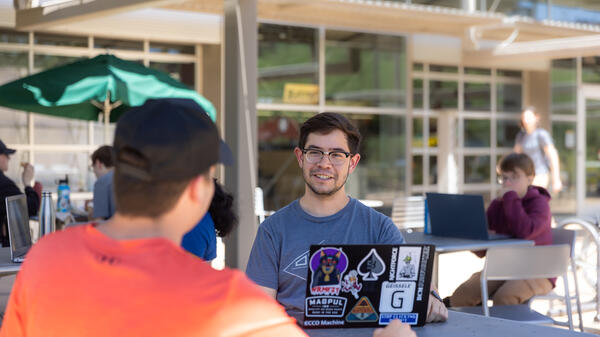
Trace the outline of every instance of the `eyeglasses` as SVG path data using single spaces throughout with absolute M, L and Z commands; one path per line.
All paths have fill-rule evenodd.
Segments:
M 327 152 L 315 149 L 303 149 L 302 151 L 305 156 L 307 161 L 313 164 L 321 162 L 321 161 L 326 154 L 333 165 L 340 165 L 344 164 L 346 160 L 352 153 L 341 151 L 333 151 Z
M 497 180 L 498 184 L 502 184 L 505 182 L 515 182 L 521 179 L 521 176 L 519 175 L 511 176 L 503 175 L 499 175 L 498 177 L 497 175 Z

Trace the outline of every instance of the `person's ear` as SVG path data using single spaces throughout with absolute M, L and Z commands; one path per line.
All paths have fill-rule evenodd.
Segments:
M 356 153 L 358 154 L 353 155 L 350 159 L 349 174 L 353 172 L 357 166 L 359 162 L 361 157 L 360 154 Z
M 294 153 L 296 157 L 300 168 L 304 167 L 303 166 L 303 154 L 302 150 L 298 147 L 295 147 L 294 152 Z

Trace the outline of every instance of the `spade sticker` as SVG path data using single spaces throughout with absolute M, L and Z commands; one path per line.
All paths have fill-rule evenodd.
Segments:
M 384 273 L 386 268 L 384 262 L 380 256 L 376 252 L 375 248 L 372 248 L 367 256 L 362 259 L 358 265 L 358 273 L 363 277 L 363 281 L 376 281 L 380 275 Z

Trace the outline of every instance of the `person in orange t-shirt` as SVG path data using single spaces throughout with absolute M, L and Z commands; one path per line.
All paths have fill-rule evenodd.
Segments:
M 218 136 L 217 128 L 197 104 L 189 100 L 148 100 L 143 106 L 132 109 L 121 117 L 116 130 L 113 153 L 115 159 L 114 188 L 116 200 L 116 214 L 107 222 L 70 228 L 44 237 L 29 252 L 13 287 L 0 333 L 0 337 L 17 337 L 56 336 L 64 337 L 129 336 L 262 336 L 285 337 L 306 336 L 277 302 L 266 295 L 241 272 L 231 270 L 215 271 L 204 261 L 178 247 L 182 238 L 206 213 L 214 192 L 213 176 L 217 162 L 231 163 L 231 153 Z M 415 337 L 414 332 L 405 324 L 395 321 L 385 328 L 375 330 L 374 336 Z

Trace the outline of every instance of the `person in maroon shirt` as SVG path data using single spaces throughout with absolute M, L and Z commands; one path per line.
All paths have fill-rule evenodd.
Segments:
M 492 231 L 510 236 L 534 241 L 536 245 L 547 245 L 552 244 L 551 220 L 551 213 L 549 204 L 550 194 L 545 188 L 532 185 L 535 174 L 534 164 L 530 157 L 521 153 L 511 153 L 501 160 L 498 180 L 502 185 L 500 196 L 492 202 L 486 212 L 489 228 Z M 488 290 L 495 305 L 511 305 L 523 303 L 535 295 L 547 294 L 554 286 L 555 279 L 535 279 L 531 280 L 488 281 Z M 480 272 L 477 272 L 455 290 L 452 296 L 445 299 L 446 304 L 452 306 L 475 306 L 481 304 Z M 485 256 L 485 251 L 474 252 L 481 257 Z

